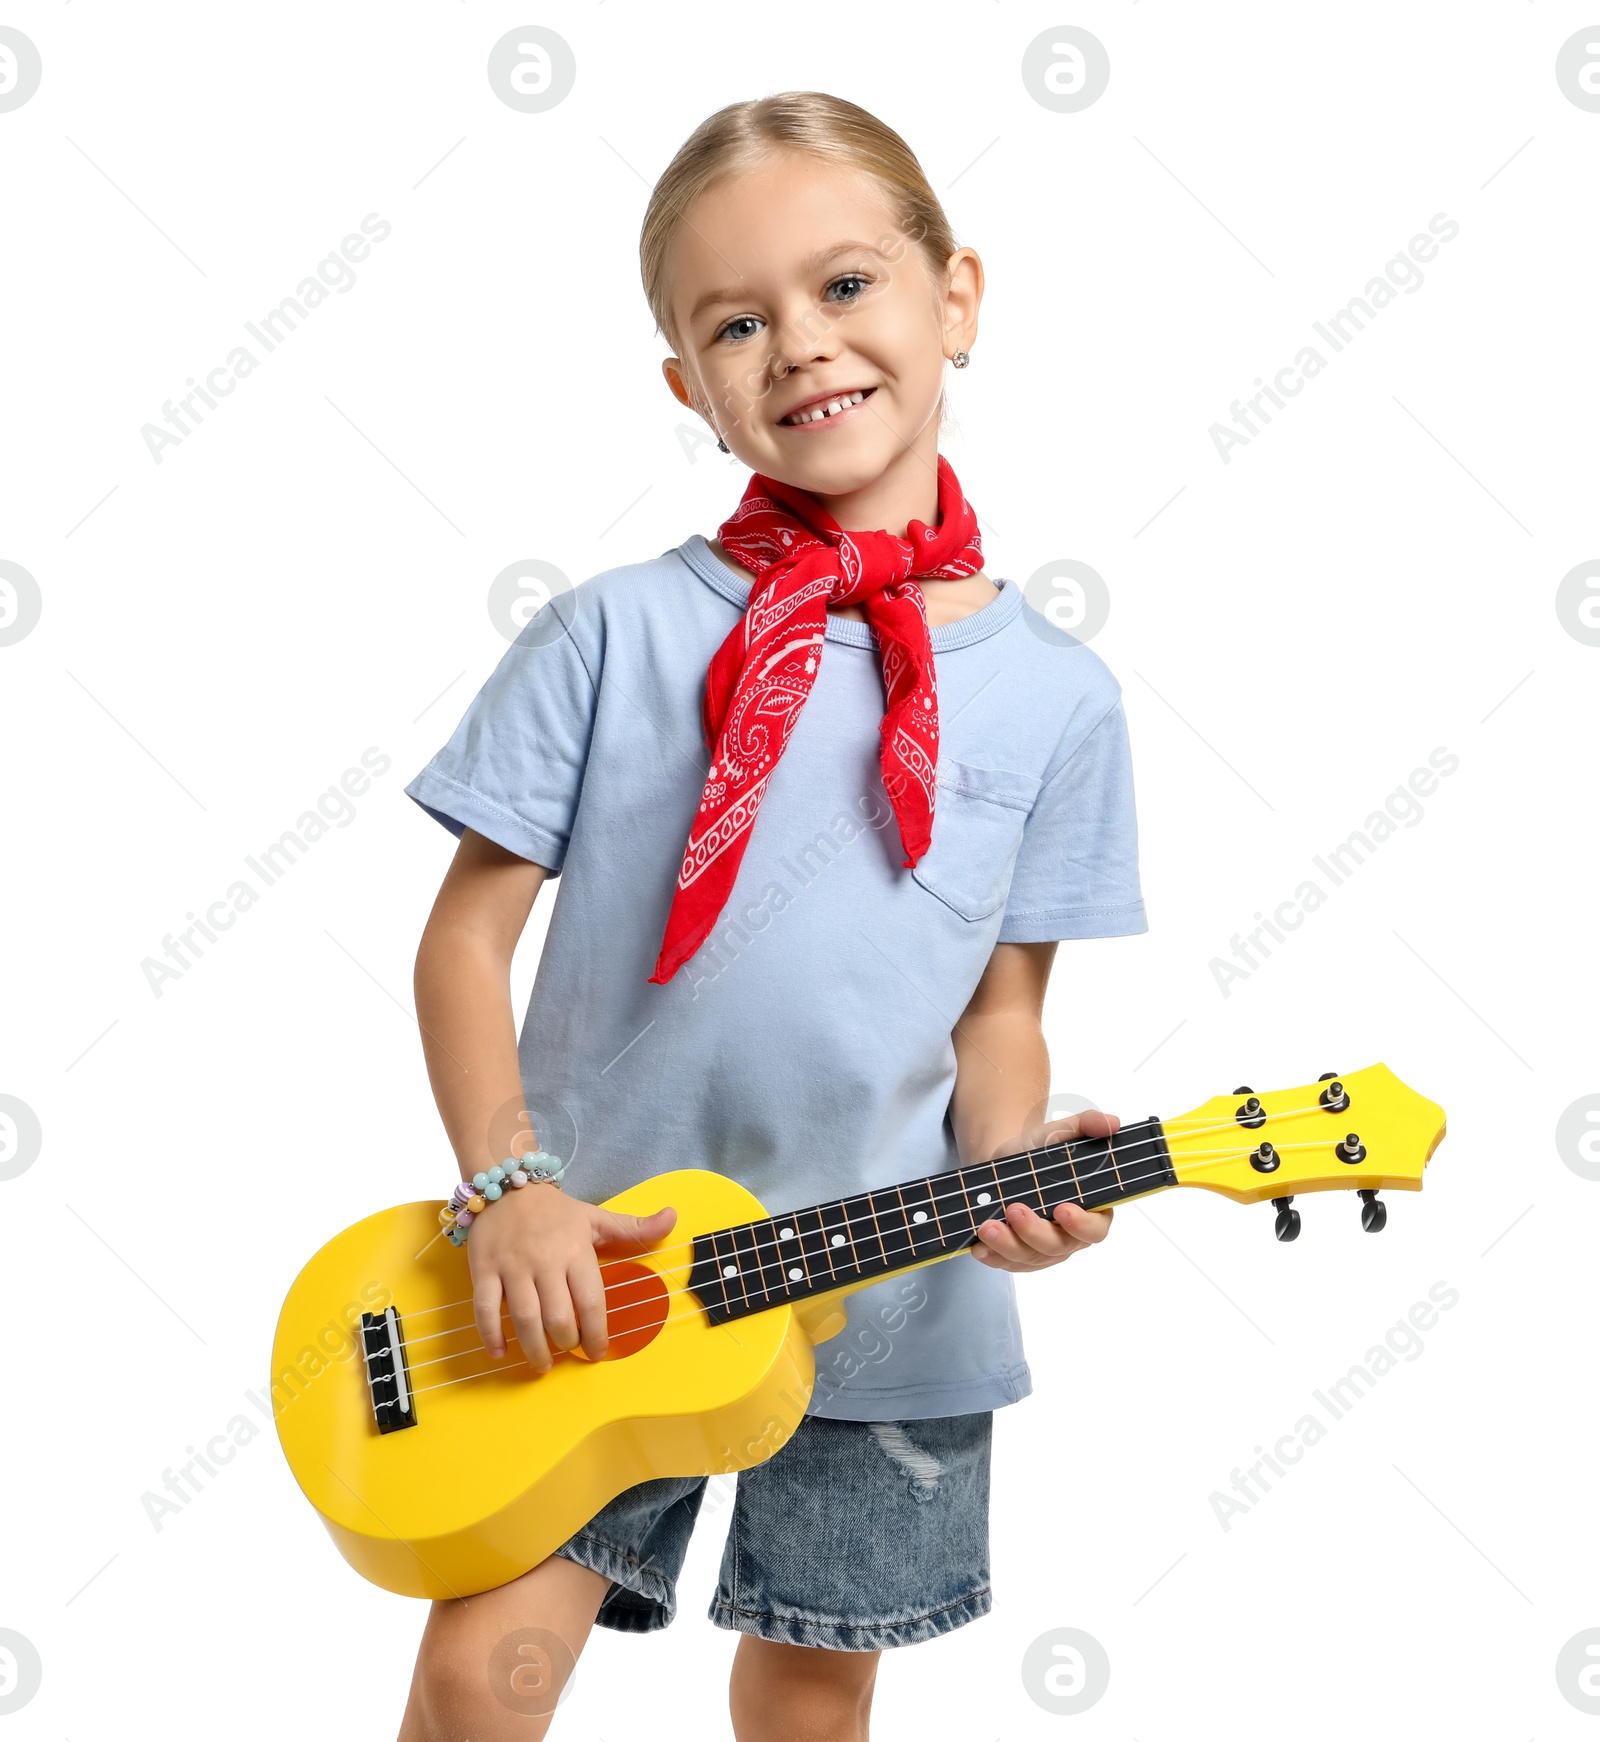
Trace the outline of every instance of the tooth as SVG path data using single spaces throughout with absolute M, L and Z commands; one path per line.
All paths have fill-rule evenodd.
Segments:
M 837 415 L 842 411 L 862 402 L 866 395 L 860 389 L 818 407 L 794 413 L 783 421 L 792 424 L 801 424 L 819 420 L 829 416 Z

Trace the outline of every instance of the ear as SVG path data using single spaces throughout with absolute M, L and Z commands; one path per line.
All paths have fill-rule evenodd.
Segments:
M 943 315 L 944 342 L 947 355 L 959 350 L 971 351 L 976 341 L 978 326 L 978 314 L 984 287 L 984 275 L 980 258 L 973 249 L 963 247 L 952 254 L 946 268 L 949 282 L 944 298 Z
M 675 357 L 669 357 L 662 360 L 662 370 L 667 383 L 675 398 L 683 405 L 693 410 L 697 410 L 691 393 L 683 376 L 680 360 Z

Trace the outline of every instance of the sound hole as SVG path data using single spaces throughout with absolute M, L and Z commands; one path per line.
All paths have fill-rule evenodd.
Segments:
M 604 1360 L 620 1359 L 635 1354 L 651 1343 L 668 1317 L 670 1297 L 666 1285 L 654 1270 L 630 1261 L 602 1260 L 602 1276 L 606 1293 L 608 1348 Z M 570 1352 L 586 1360 L 580 1348 Z

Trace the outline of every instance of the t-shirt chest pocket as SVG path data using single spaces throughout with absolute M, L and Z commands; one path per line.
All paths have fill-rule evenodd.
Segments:
M 931 846 L 911 872 L 919 884 L 967 920 L 976 921 L 991 915 L 1005 900 L 1027 817 L 1042 783 L 1038 777 L 1022 772 L 987 768 L 946 759 L 938 768 Z

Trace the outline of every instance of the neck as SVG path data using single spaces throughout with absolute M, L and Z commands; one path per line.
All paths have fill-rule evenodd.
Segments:
M 1152 1118 L 1105 1138 L 1085 1138 L 958 1169 L 696 1237 L 689 1283 L 715 1324 L 825 1292 L 848 1293 L 899 1270 L 955 1255 L 974 1244 L 980 1223 L 1003 1215 L 1007 1204 L 1020 1201 L 1047 1218 L 1064 1202 L 1100 1209 L 1177 1183 L 1160 1122 Z
M 912 519 L 936 526 L 939 516 L 937 431 L 932 428 L 899 452 L 877 477 L 856 487 L 829 494 L 793 480 L 784 480 L 807 492 L 846 531 L 885 531 L 903 538 Z

